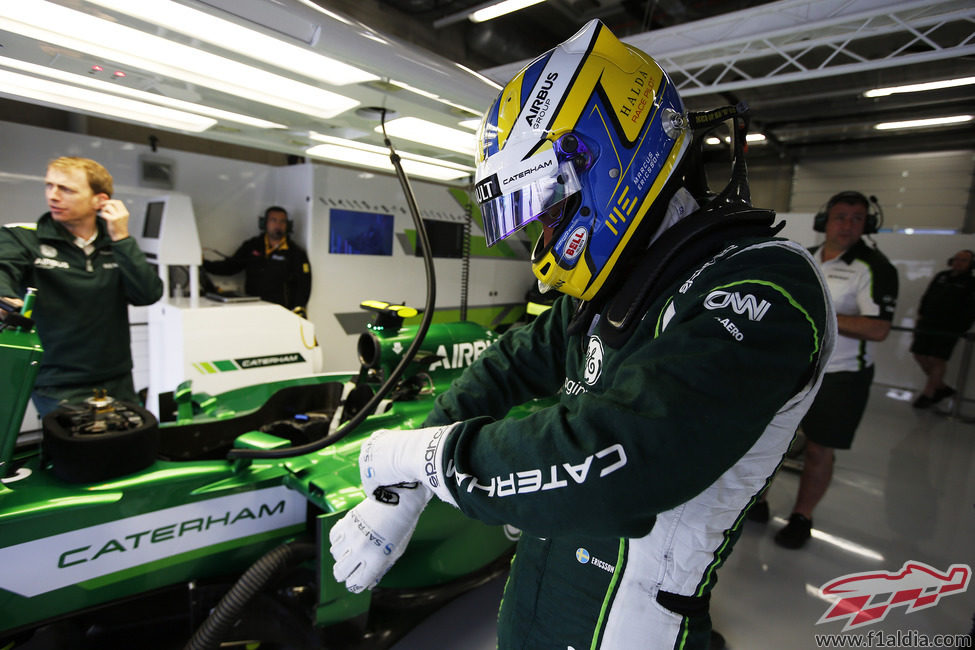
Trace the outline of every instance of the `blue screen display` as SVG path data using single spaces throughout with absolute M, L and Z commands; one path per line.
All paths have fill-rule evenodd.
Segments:
M 393 228 L 393 215 L 388 214 L 336 209 L 330 209 L 330 226 L 329 253 L 335 254 L 383 255 L 392 256 Z

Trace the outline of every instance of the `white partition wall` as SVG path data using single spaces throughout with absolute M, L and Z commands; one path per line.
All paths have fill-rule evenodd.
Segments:
M 424 265 L 410 240 L 414 227 L 403 190 L 395 176 L 315 164 L 311 225 L 308 243 L 313 262 L 313 285 L 309 313 L 323 342 L 324 368 L 328 370 L 346 369 L 357 365 L 355 343 L 360 331 L 348 324 L 367 320 L 354 318 L 355 314 L 367 315 L 358 306 L 363 300 L 374 299 L 404 303 L 419 308 L 424 306 L 426 291 Z M 533 280 L 525 248 L 521 257 L 473 257 L 470 261 L 468 304 L 473 307 L 492 305 L 522 305 Z M 359 214 L 365 219 L 370 215 L 391 215 L 393 238 L 387 254 L 358 254 L 335 252 L 332 243 L 333 214 L 338 217 Z M 423 219 L 459 225 L 465 220 L 464 209 L 445 186 L 413 180 L 411 184 Z M 436 280 L 436 310 L 456 310 L 462 300 L 462 260 L 437 257 L 434 261 Z M 475 225 L 472 232 L 475 237 L 483 234 Z
M 357 367 L 355 341 L 368 317 L 358 303 L 371 298 L 423 306 L 425 293 L 423 264 L 411 239 L 414 228 L 403 192 L 395 176 L 315 163 L 279 166 L 163 149 L 155 153 L 146 145 L 0 122 L 0 224 L 35 220 L 44 212 L 43 177 L 47 161 L 62 154 L 91 157 L 105 164 L 115 177 L 116 195 L 128 205 L 134 233 L 140 230 L 147 200 L 173 191 L 191 197 L 204 258 L 231 254 L 244 239 L 257 233 L 257 219 L 268 205 L 281 205 L 290 212 L 296 240 L 308 249 L 314 281 L 308 313 L 322 351 L 322 370 L 348 370 Z M 877 195 L 887 214 L 887 225 L 962 229 L 971 217 L 972 151 L 799 162 L 790 170 L 767 170 L 752 181 L 757 205 L 781 195 L 783 179 L 791 176 L 792 213 L 779 214 L 788 223 L 782 234 L 809 247 L 822 237 L 811 230 L 812 215 L 835 190 L 850 188 Z M 898 268 L 901 286 L 895 326 L 913 327 L 918 299 L 930 280 L 956 250 L 975 247 L 975 235 L 912 235 L 885 232 L 873 238 Z M 515 242 L 504 256 L 477 249 L 470 261 L 466 301 L 470 310 L 501 311 L 521 305 L 532 281 L 526 242 Z M 391 214 L 393 238 L 388 254 L 350 254 L 329 252 L 333 211 Z M 879 348 L 877 382 L 912 389 L 920 388 L 923 378 L 909 354 L 909 336 L 896 332 Z M 465 221 L 464 208 L 448 186 L 412 180 L 423 218 L 456 225 Z M 463 264 L 460 259 L 436 258 L 437 310 L 456 310 L 461 305 Z M 163 189 L 142 179 L 139 161 L 149 155 L 170 161 L 172 188 Z M 133 333 L 136 386 L 141 389 L 147 376 L 148 344 L 144 331 Z M 963 349 L 960 345 L 948 369 L 954 382 Z M 145 328 L 145 315 L 134 317 L 135 328 Z M 967 396 L 975 396 L 975 378 L 969 378 Z M 483 234 L 474 226 L 474 238 Z M 233 276 L 220 281 L 238 282 Z
M 840 157 L 829 159 L 803 161 L 795 166 L 792 186 L 790 210 L 816 213 L 834 193 L 846 190 L 857 190 L 868 196 L 875 196 L 883 210 L 883 228 L 896 231 L 908 228 L 941 229 L 951 232 L 964 229 L 972 209 L 970 202 L 975 164 L 975 152 L 967 150 L 864 157 Z
M 948 268 L 947 260 L 961 249 L 975 250 L 975 234 L 956 234 L 950 235 L 928 234 L 878 233 L 867 238 L 868 243 L 875 244 L 890 260 L 898 271 L 899 291 L 894 323 L 895 328 L 911 329 L 915 326 L 920 299 L 935 274 Z M 876 382 L 892 386 L 915 390 L 922 389 L 926 380 L 909 351 L 912 338 L 910 332 L 894 330 L 886 341 L 876 345 Z M 821 243 L 823 235 L 812 230 L 813 213 L 784 213 L 777 216 L 787 223 L 780 235 L 808 247 Z M 959 380 L 958 374 L 966 349 L 965 342 L 959 342 L 949 363 L 946 381 L 954 386 Z M 975 363 L 965 379 L 967 399 L 975 399 Z

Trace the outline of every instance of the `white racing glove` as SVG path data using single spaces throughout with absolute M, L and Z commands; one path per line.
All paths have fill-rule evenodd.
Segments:
M 329 536 L 331 546 L 330 551 L 335 561 L 333 575 L 338 583 L 344 582 L 350 592 L 355 593 L 374 588 L 403 553 L 415 529 L 420 515 L 433 494 L 421 485 L 411 488 L 396 488 L 387 492 L 396 496 L 395 503 L 385 503 L 369 496 L 332 527 Z
M 434 494 L 451 505 L 457 506 L 445 484 L 445 474 L 440 456 L 441 444 L 453 425 L 413 430 L 378 430 L 361 447 L 359 459 L 360 475 L 367 498 L 353 509 L 330 530 L 331 553 L 335 561 L 333 572 L 336 581 L 345 583 L 348 590 L 355 593 L 375 587 L 404 552 L 424 508 Z
M 446 486 L 445 473 L 441 456 L 441 446 L 454 425 L 411 430 L 377 430 L 361 447 L 359 459 L 360 473 L 363 487 L 367 495 L 376 496 L 376 489 L 381 487 L 400 486 L 420 482 L 442 500 L 456 507 L 456 503 Z

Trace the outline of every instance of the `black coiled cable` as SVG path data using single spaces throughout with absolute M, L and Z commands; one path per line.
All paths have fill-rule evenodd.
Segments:
M 315 557 L 317 550 L 317 545 L 306 542 L 290 542 L 276 547 L 264 555 L 245 572 L 222 598 L 185 646 L 183 650 L 214 650 L 218 648 L 230 628 L 238 619 L 249 601 L 266 587 L 271 581 L 296 564 Z

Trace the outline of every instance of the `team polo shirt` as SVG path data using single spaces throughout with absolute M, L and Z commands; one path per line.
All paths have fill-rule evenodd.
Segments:
M 865 316 L 889 321 L 893 319 L 898 291 L 898 279 L 896 269 L 880 251 L 865 244 L 860 240 L 842 255 L 824 262 L 822 258 L 822 246 L 815 247 L 811 250 L 825 277 L 837 315 Z M 857 339 L 840 334 L 837 338 L 835 349 L 826 372 L 856 371 L 873 365 L 873 342 Z

